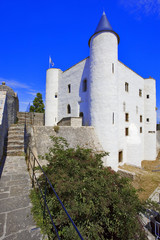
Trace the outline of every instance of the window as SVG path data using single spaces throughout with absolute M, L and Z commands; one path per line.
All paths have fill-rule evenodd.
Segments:
M 125 91 L 128 92 L 129 92 L 129 85 L 126 81 L 125 83 Z
M 71 112 L 71 108 L 69 104 L 67 106 L 67 113 L 70 114 Z
M 138 106 L 136 106 L 136 112 L 138 115 Z
M 86 92 L 87 90 L 87 80 L 85 80 L 87 79 L 83 80 L 83 92 Z
M 80 112 L 79 117 L 82 117 L 83 119 L 83 112 Z
M 150 96 L 148 95 L 146 95 L 146 97 L 148 100 Z
M 114 73 L 114 63 L 112 63 L 112 73 Z
M 143 120 L 142 115 L 140 115 L 140 122 L 144 121 Z
M 125 136 L 129 136 L 129 128 L 125 128 Z
M 123 162 L 123 151 L 119 151 L 119 160 L 118 158 L 119 163 Z
M 127 103 L 123 102 L 123 110 L 125 113 L 126 109 L 126 104 Z
M 69 84 L 68 87 L 68 93 L 71 93 L 71 84 Z
M 57 92 L 56 94 L 55 92 L 55 98 L 59 97 L 58 96 Z
M 112 124 L 114 124 L 114 119 L 115 121 L 114 117 L 114 113 L 113 112 L 112 119 Z
M 129 114 L 127 113 L 125 113 L 125 121 L 128 122 L 129 120 Z
M 146 121 L 149 122 L 149 118 L 147 118 Z
M 142 133 L 142 127 L 140 127 L 140 133 Z
M 142 97 L 142 91 L 143 90 L 139 89 L 139 96 Z

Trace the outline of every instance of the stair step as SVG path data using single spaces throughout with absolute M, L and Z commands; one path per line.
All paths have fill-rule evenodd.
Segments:
M 10 126 L 9 131 L 12 130 L 19 130 L 17 129 L 21 130 L 24 129 L 24 124 L 16 126 Z
M 20 146 L 22 145 L 8 145 L 7 148 L 7 154 L 9 150 L 19 150 L 24 151 L 24 145 Z
M 9 146 L 12 145 L 10 146 L 15 145 L 24 146 L 24 140 L 9 140 L 8 142 L 8 146 Z
M 19 135 L 14 135 L 10 134 L 12 135 L 8 135 L 8 142 L 12 141 L 16 140 L 15 141 L 19 140 L 24 142 L 24 134 L 22 135 L 23 134 Z
M 24 156 L 24 151 L 20 151 L 11 150 L 7 151 L 7 156 Z

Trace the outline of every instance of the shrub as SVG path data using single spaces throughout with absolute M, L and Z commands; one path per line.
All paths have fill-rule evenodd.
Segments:
M 54 127 L 53 128 L 56 133 L 60 132 L 59 131 L 59 126 L 58 125 L 54 125 Z
M 139 214 L 142 208 L 142 204 L 138 198 L 136 191 L 131 185 L 128 179 L 119 176 L 119 175 L 109 168 L 104 168 L 101 159 L 108 153 L 96 153 L 89 149 L 85 149 L 78 147 L 75 149 L 69 147 L 65 139 L 62 138 L 52 137 L 54 144 L 53 146 L 45 156 L 49 163 L 45 169 L 46 174 L 52 183 L 56 191 L 66 208 L 82 235 L 84 239 L 95 240 L 105 239 L 120 240 L 137 239 L 142 240 L 146 239 L 143 229 L 140 223 Z M 50 209 L 61 239 L 71 240 L 79 238 L 76 232 L 73 228 L 62 208 L 53 193 L 49 186 L 47 189 L 47 202 Z M 46 221 L 43 224 L 43 206 L 40 210 L 39 197 L 38 193 L 35 189 L 32 193 L 33 211 L 35 217 L 38 221 L 38 225 L 42 228 L 43 232 L 48 234 L 49 239 L 57 239 L 53 230 L 52 226 L 48 217 L 46 217 Z M 45 180 L 40 176 L 39 181 L 44 192 Z

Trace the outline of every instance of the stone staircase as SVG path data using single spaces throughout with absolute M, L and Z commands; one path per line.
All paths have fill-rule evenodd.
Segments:
M 13 124 L 9 129 L 8 133 L 7 150 L 6 148 L 7 154 L 7 156 L 23 156 L 24 154 L 24 124 Z

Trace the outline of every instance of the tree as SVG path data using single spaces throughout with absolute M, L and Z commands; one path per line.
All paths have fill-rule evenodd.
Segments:
M 139 213 L 142 209 L 142 204 L 138 198 L 136 191 L 132 186 L 127 178 L 120 177 L 118 174 L 109 168 L 104 168 L 102 162 L 101 158 L 108 153 L 96 153 L 91 150 L 78 147 L 75 149 L 69 147 L 65 139 L 55 137 L 51 137 L 54 143 L 53 147 L 49 149 L 49 153 L 45 155 L 48 165 L 44 167 L 46 174 L 52 183 L 56 191 L 79 230 L 84 239 L 93 240 L 102 240 L 106 239 L 115 240 L 126 240 L 130 239 L 135 240 L 145 240 L 146 238 L 144 231 L 139 218 Z M 68 219 L 49 186 L 47 187 L 47 196 L 46 200 L 61 238 L 69 240 L 78 239 L 77 233 Z M 33 206 L 32 212 L 33 212 L 38 224 L 44 232 L 48 234 L 49 239 L 56 239 L 54 231 L 48 216 L 43 223 L 43 205 L 39 204 L 40 199 L 37 188 L 31 194 Z M 45 179 L 41 176 L 38 180 L 43 192 L 45 191 Z
M 33 105 L 30 106 L 30 112 L 44 113 L 45 112 L 44 107 L 43 99 L 42 98 L 42 94 L 41 93 L 37 93 L 35 99 L 33 101 Z

